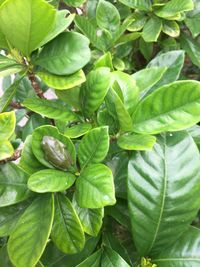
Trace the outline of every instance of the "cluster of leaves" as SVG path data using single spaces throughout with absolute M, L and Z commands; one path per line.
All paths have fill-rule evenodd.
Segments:
M 5 267 L 43 267 L 73 267 L 104 266 L 126 267 L 130 266 L 141 267 L 179 267 L 198 266 L 200 261 L 199 199 L 200 181 L 200 128 L 197 124 L 200 120 L 200 82 L 186 79 L 181 73 L 185 60 L 185 51 L 196 66 L 200 64 L 198 36 L 200 29 L 198 24 L 200 7 L 197 0 L 154 0 L 122 0 L 116 1 L 94 0 L 51 0 L 0 0 L 0 47 L 3 51 L 0 56 L 0 77 L 4 77 L 2 85 L 3 93 L 0 99 L 0 266 Z

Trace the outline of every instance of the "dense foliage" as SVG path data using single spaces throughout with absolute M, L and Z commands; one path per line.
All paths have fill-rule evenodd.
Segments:
M 195 267 L 200 266 L 200 224 L 198 215 L 200 204 L 200 125 L 200 85 L 198 73 L 200 65 L 200 44 L 198 38 L 200 31 L 200 2 L 196 0 L 65 0 L 0 0 L 0 74 L 3 92 L 0 98 L 0 267 L 7 267 L 101 267 Z

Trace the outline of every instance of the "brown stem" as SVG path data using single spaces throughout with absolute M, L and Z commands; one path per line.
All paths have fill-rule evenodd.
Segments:
M 16 102 L 14 102 L 14 101 L 10 103 L 10 106 L 15 109 L 23 109 L 24 108 L 20 103 Z
M 11 157 L 4 160 L 2 160 L 0 161 L 0 165 L 13 161 L 14 161 L 21 157 L 21 154 L 22 150 L 16 150 L 12 156 Z
M 31 81 L 32 87 L 33 87 L 35 91 L 38 96 L 39 97 L 41 98 L 45 98 L 43 93 L 38 83 L 34 74 L 32 73 L 31 72 L 28 76 L 30 81 Z

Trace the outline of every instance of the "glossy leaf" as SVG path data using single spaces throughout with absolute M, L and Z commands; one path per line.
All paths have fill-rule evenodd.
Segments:
M 65 75 L 60 76 L 58 75 L 54 75 L 50 73 L 46 72 L 38 72 L 37 75 L 50 87 L 59 90 L 63 90 L 70 89 L 83 83 L 86 79 L 83 71 L 82 70 L 70 75 Z
M 97 209 L 91 209 L 83 208 L 79 207 L 78 203 L 76 201 L 74 197 L 73 201 L 73 205 L 77 213 L 83 228 L 84 232 L 92 236 L 97 236 L 101 228 L 103 221 L 104 212 L 103 208 Z
M 11 260 L 14 265 L 20 267 L 32 267 L 36 265 L 40 258 L 44 250 L 48 240 L 50 233 L 53 221 L 54 213 L 54 200 L 53 195 L 47 194 L 42 196 L 35 199 L 33 203 L 29 206 L 20 218 L 16 225 L 15 229 L 10 236 L 8 243 L 8 253 Z
M 138 105 L 133 117 L 134 125 L 134 132 L 146 134 L 153 134 L 162 132 L 167 131 L 176 131 L 188 128 L 193 125 L 197 123 L 200 119 L 199 113 L 200 89 L 200 83 L 196 81 L 179 81 L 163 87 L 151 94 L 146 98 Z M 163 98 L 165 100 L 163 103 Z
M 45 1 L 39 0 L 33 0 L 35 1 L 28 0 L 24 2 L 23 0 L 15 0 L 17 1 L 7 0 L 0 8 L 0 25 L 1 30 L 5 35 L 8 40 L 11 44 L 25 55 L 27 56 L 39 46 L 42 41 L 52 29 L 55 22 L 55 16 L 56 12 L 54 8 L 49 4 Z M 30 16 L 27 14 L 33 14 Z M 38 6 L 40 7 L 38 10 Z
M 112 57 L 111 53 L 109 52 L 106 53 L 94 62 L 94 65 L 95 69 L 102 67 L 107 67 L 111 69 L 109 70 L 113 70 Z
M 0 115 L 0 140 L 8 140 L 12 135 L 14 133 L 16 120 L 15 113 L 14 111 L 10 111 L 12 112 L 8 112 L 2 113 Z
M 83 248 L 85 243 L 85 239 L 83 230 L 79 219 L 71 203 L 68 198 L 61 194 L 60 194 L 56 196 L 55 209 L 55 217 L 51 235 L 53 241 L 59 249 L 63 252 L 68 254 L 72 254 L 80 252 Z
M 0 261 L 3 266 L 8 267 L 13 267 L 13 266 L 10 261 L 8 255 L 7 251 L 7 247 L 6 245 L 1 248 L 0 249 Z
M 102 164 L 93 164 L 84 169 L 81 173 L 79 178 L 77 179 L 76 184 L 76 189 L 75 193 L 77 202 L 80 207 L 85 208 L 90 208 L 92 209 L 101 208 L 108 205 L 114 205 L 116 201 L 115 199 L 113 178 L 111 170 L 109 168 Z
M 109 146 L 109 141 L 108 128 L 109 127 L 105 126 L 103 127 L 99 127 L 92 130 L 85 135 L 81 141 L 78 148 L 78 158 L 82 169 L 84 169 L 87 165 L 100 162 L 105 158 L 108 152 Z
M 63 143 L 69 153 L 72 160 L 73 164 L 76 162 L 76 158 L 75 149 L 71 141 L 65 136 L 59 133 L 56 127 L 50 126 L 42 126 L 38 128 L 33 132 L 32 147 L 33 152 L 38 161 L 44 165 L 45 166 L 50 168 L 54 168 L 52 164 L 51 165 L 45 157 L 45 154 L 43 149 L 42 146 L 43 137 L 45 136 L 49 136 L 54 138 L 58 140 L 59 142 Z
M 111 32 L 114 32 L 119 28 L 120 24 L 120 15 L 117 9 L 114 5 L 109 2 L 102 0 L 100 0 L 97 7 L 96 12 L 96 17 L 97 23 L 100 28 L 105 29 Z M 106 13 L 105 11 L 106 9 Z
M 5 164 L 1 166 L 0 167 L 0 207 L 8 206 L 16 203 L 21 202 L 31 196 L 31 193 L 27 187 L 28 174 L 27 174 L 16 165 L 12 163 L 8 163 L 10 164 Z
M 42 170 L 35 173 L 30 176 L 28 182 L 28 188 L 33 191 L 36 192 L 40 193 L 51 192 L 56 192 L 63 191 L 72 186 L 76 178 L 73 174 L 60 171 L 56 170 L 46 169 L 48 170 Z
M 86 65 L 90 59 L 89 40 L 84 36 L 78 33 L 74 32 L 63 32 L 56 38 L 50 42 L 44 47 L 39 56 L 36 60 L 35 63 L 39 65 L 51 73 L 58 75 L 68 75 L 72 74 L 76 72 Z
M 0 141 L 0 160 L 3 160 L 12 156 L 14 152 L 14 150 L 10 142 L 6 140 L 2 140 L 4 141 Z
M 180 34 L 180 29 L 178 24 L 174 21 L 168 21 L 166 20 L 163 24 L 162 31 L 166 34 L 172 37 L 174 37 L 174 38 L 179 36 Z
M 120 148 L 127 150 L 152 150 L 153 147 L 156 141 L 156 139 L 154 136 L 148 135 L 140 135 L 132 133 L 128 134 L 126 134 L 119 137 L 117 143 Z
M 78 124 L 66 129 L 64 133 L 64 135 L 70 138 L 77 138 L 81 136 L 86 134 L 86 133 L 92 129 L 92 125 L 88 123 L 80 123 L 82 124 Z
M 198 13 L 194 16 L 190 17 L 186 17 L 185 22 L 187 26 L 191 32 L 193 37 L 195 38 L 196 37 L 200 34 L 200 29 L 199 25 L 200 21 L 200 13 Z
M 109 68 L 101 67 L 102 68 L 98 68 L 95 70 L 91 71 L 87 77 L 87 81 L 85 86 L 82 88 L 83 92 L 83 100 L 82 98 L 83 106 L 83 111 L 86 115 L 90 115 L 99 108 L 99 107 L 102 103 L 107 93 L 111 83 L 111 79 L 110 70 Z
M 75 108 L 79 110 L 81 109 L 80 94 L 80 89 L 79 87 L 75 87 L 70 90 L 55 90 L 56 94 L 57 95 L 59 99 L 63 101 L 69 105 L 74 107 Z
M 77 265 L 77 267 L 89 267 L 87 266 L 94 267 L 98 267 L 102 265 L 100 265 L 101 263 L 102 251 L 101 249 L 91 255 L 86 259 L 84 261 Z
M 199 248 L 200 244 L 200 230 L 193 227 L 189 227 L 189 228 L 179 239 L 179 240 L 170 247 L 164 250 L 160 253 L 154 257 L 154 262 L 160 267 L 197 267 L 199 266 L 200 258 Z
M 199 194 L 200 181 L 199 170 L 200 166 L 199 161 L 199 152 L 192 138 L 185 132 L 178 132 L 173 134 L 169 133 L 158 137 L 158 141 L 151 152 L 138 152 L 132 155 L 129 165 L 128 186 L 128 198 L 131 222 L 132 224 L 132 231 L 137 249 L 141 255 L 149 255 L 150 252 L 157 253 L 163 251 L 166 246 L 172 245 L 180 237 L 183 232 L 187 230 L 188 226 L 193 220 L 198 212 L 199 206 L 197 199 Z
M 45 99 L 36 98 L 32 98 L 30 99 L 26 99 L 23 103 L 24 106 L 29 109 L 39 114 L 49 118 L 65 121 L 77 120 L 77 116 L 70 110 L 65 106 L 60 103 L 59 101 L 55 100 L 54 101 Z
M 14 74 L 21 71 L 23 69 L 23 65 L 20 64 L 13 59 L 11 58 L 5 57 L 7 56 L 0 55 L 0 77 L 8 76 L 9 75 Z
M 103 250 L 101 264 L 101 266 L 108 266 L 125 267 L 130 267 L 130 265 L 117 253 L 112 249 L 108 247 L 104 247 Z
M 156 17 L 151 17 L 146 23 L 143 29 L 143 31 L 142 36 L 146 43 L 147 42 L 156 42 L 160 34 L 162 27 L 162 23 L 161 19 L 160 19 Z
M 118 0 L 122 3 L 132 8 L 136 8 L 140 10 L 147 11 L 149 11 L 151 8 L 151 1 L 149 0 Z

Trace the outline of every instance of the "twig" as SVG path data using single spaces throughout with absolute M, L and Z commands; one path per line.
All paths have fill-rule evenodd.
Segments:
M 46 98 L 44 96 L 44 94 L 41 89 L 34 74 L 32 73 L 31 72 L 28 76 L 30 81 L 31 81 L 32 87 L 33 87 L 35 91 L 38 96 L 38 97 L 42 98 Z
M 21 154 L 22 150 L 16 150 L 12 156 L 11 157 L 4 160 L 2 160 L 0 161 L 0 165 L 13 161 L 14 161 L 21 157 Z
M 24 108 L 20 103 L 16 102 L 14 102 L 14 101 L 10 103 L 10 106 L 15 109 L 24 109 Z

